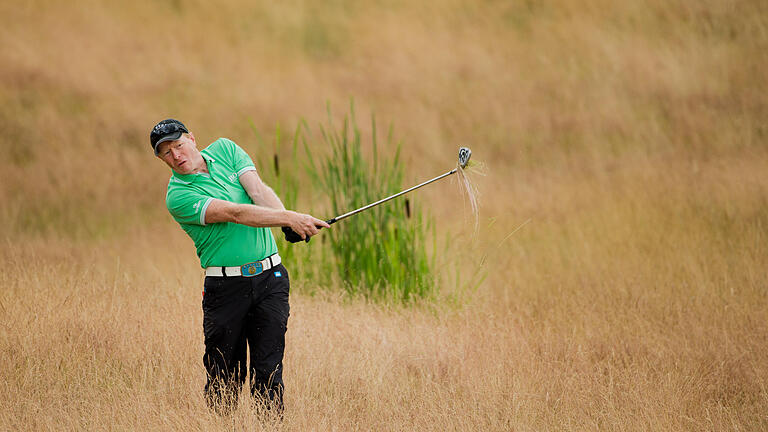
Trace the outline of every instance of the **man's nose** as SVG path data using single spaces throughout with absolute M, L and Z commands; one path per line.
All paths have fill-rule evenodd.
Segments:
M 172 149 L 171 150 L 171 154 L 174 159 L 178 159 L 181 155 L 181 152 L 178 150 L 174 148 Z

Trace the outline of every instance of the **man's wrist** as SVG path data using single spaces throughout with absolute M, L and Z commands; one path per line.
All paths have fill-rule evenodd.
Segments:
M 290 223 L 292 216 L 292 212 L 283 208 L 278 210 L 280 219 L 282 221 L 283 226 L 290 225 Z

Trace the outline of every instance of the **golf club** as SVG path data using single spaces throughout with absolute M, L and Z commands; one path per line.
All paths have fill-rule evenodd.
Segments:
M 412 191 L 456 173 L 459 168 L 458 166 L 450 171 L 417 185 L 375 202 L 335 217 L 326 221 L 330 225 L 351 216 L 398 197 Z M 466 147 L 460 147 L 458 154 L 458 165 L 463 169 L 466 167 L 471 157 L 471 150 Z M 298 242 L 302 240 L 301 236 L 294 231 L 289 227 L 282 227 L 286 240 L 292 243 Z M 310 238 L 308 235 L 304 241 L 309 242 Z

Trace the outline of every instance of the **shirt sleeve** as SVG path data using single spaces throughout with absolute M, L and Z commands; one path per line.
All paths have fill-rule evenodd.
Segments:
M 169 191 L 166 201 L 167 207 L 170 213 L 177 222 L 181 224 L 191 224 L 205 226 L 205 213 L 213 198 L 202 194 L 193 190 L 177 190 Z
M 255 166 L 250 156 L 238 145 L 229 139 L 223 138 L 223 140 L 227 148 L 227 152 L 230 158 L 234 172 L 239 176 L 248 171 L 252 170 L 256 170 Z

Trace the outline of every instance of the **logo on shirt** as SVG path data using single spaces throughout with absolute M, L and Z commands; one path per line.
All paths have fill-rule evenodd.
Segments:
M 234 182 L 236 177 L 238 176 L 236 175 L 238 174 L 234 173 L 232 174 L 228 177 L 231 182 Z

